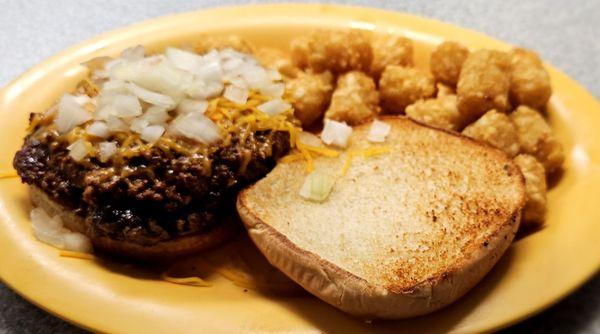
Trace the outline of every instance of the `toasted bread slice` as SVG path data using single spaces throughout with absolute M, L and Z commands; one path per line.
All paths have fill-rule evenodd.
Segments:
M 383 119 L 393 127 L 384 145 L 390 148 L 389 153 L 371 157 L 354 157 L 345 175 L 340 175 L 349 152 L 369 146 L 377 146 L 366 141 L 369 125 L 355 127 L 350 146 L 339 158 L 316 158 L 315 171 L 336 177 L 334 188 L 325 202 L 317 203 L 300 198 L 299 191 L 306 177 L 304 162 L 281 163 L 265 178 L 240 193 L 237 202 L 238 211 L 252 239 L 270 262 L 310 292 L 332 305 L 357 316 L 372 318 L 400 318 L 426 314 L 451 303 L 472 288 L 495 264 L 510 244 L 517 230 L 525 200 L 524 179 L 516 165 L 501 151 L 458 134 L 433 129 L 401 117 Z

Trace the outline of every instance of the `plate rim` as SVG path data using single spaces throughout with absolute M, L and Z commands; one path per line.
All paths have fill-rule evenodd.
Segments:
M 323 10 L 329 11 L 342 10 L 343 14 L 335 13 L 336 17 L 341 19 L 345 16 L 347 20 L 355 20 L 348 13 L 353 12 L 367 12 L 371 15 L 392 15 L 398 18 L 407 19 L 424 24 L 429 23 L 436 27 L 452 29 L 457 32 L 465 33 L 477 38 L 492 42 L 502 48 L 509 48 L 509 44 L 483 33 L 439 20 L 408 13 L 369 7 L 333 4 L 315 4 L 279 3 L 275 4 L 251 4 L 215 7 L 161 16 L 148 19 L 105 32 L 80 42 L 56 53 L 30 68 L 0 89 L 0 108 L 6 95 L 14 89 L 35 81 L 37 73 L 61 61 L 70 62 L 68 56 L 73 56 L 79 53 L 86 54 L 100 46 L 103 41 L 108 41 L 110 45 L 122 35 L 124 39 L 129 39 L 127 34 L 136 32 L 140 34 L 148 31 L 150 26 L 165 24 L 174 20 L 212 13 L 221 15 L 246 9 L 254 11 L 259 10 L 270 10 L 286 14 L 292 13 L 300 8 L 306 12 L 311 12 L 316 15 L 329 16 Z M 0 267 L 0 281 L 24 299 L 45 311 L 67 322 L 82 328 L 93 331 L 106 331 L 109 327 L 91 326 L 79 320 L 75 312 L 66 309 L 60 310 L 55 305 L 40 302 L 28 294 L 23 288 L 19 289 L 5 278 L 7 270 Z M 545 310 L 572 293 L 594 276 L 600 272 L 600 262 L 597 267 L 579 276 L 577 283 L 550 298 L 544 305 L 539 305 L 527 313 L 506 322 L 493 324 L 485 330 L 496 330 L 510 326 Z M 600 104 L 590 92 L 578 82 L 572 79 L 561 70 L 549 64 L 545 63 L 552 73 L 581 93 L 587 100 L 591 100 L 596 109 L 600 110 Z M 0 223 L 4 223 L 3 219 L 0 215 Z

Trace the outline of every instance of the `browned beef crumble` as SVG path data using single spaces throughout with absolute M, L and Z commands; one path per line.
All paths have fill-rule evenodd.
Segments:
M 68 156 L 67 144 L 57 141 L 55 134 L 47 133 L 40 137 L 29 136 L 20 150 L 16 153 L 13 164 L 24 183 L 37 186 L 53 199 L 85 218 L 93 234 L 144 245 L 152 245 L 158 242 L 181 236 L 209 231 L 217 225 L 222 217 L 235 213 L 235 195 L 240 188 L 257 180 L 265 175 L 274 167 L 276 160 L 286 154 L 289 149 L 289 134 L 285 132 L 265 132 L 254 133 L 241 145 L 234 139 L 231 145 L 217 150 L 208 160 L 200 155 L 187 156 L 164 152 L 155 148 L 139 156 L 124 160 L 121 164 L 103 163 L 95 159 L 83 164 L 76 162 Z M 244 153 L 250 156 L 249 162 L 244 167 Z M 207 161 L 211 166 L 205 168 Z

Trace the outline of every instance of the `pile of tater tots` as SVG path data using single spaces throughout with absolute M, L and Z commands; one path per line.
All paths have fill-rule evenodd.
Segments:
M 534 226 L 543 224 L 546 208 L 547 176 L 558 170 L 564 161 L 563 148 L 554 135 L 544 116 L 546 105 L 551 95 L 550 78 L 537 54 L 519 47 L 507 52 L 484 49 L 472 51 L 460 43 L 448 41 L 440 44 L 432 51 L 429 61 L 429 71 L 413 67 L 413 41 L 402 36 L 387 34 L 372 34 L 355 30 L 317 30 L 292 40 L 290 45 L 291 57 L 276 49 L 261 49 L 255 53 L 264 66 L 278 69 L 286 78 L 286 95 L 293 104 L 296 116 L 305 128 L 318 128 L 325 118 L 356 125 L 370 121 L 380 114 L 404 115 L 429 126 L 457 132 L 502 150 L 519 166 L 526 180 L 527 201 L 524 212 L 523 226 Z

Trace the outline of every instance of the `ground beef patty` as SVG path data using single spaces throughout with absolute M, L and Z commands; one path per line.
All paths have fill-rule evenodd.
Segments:
M 65 144 L 57 141 L 55 135 L 49 132 L 40 137 L 31 136 L 26 139 L 24 145 L 16 154 L 13 164 L 23 182 L 40 188 L 54 200 L 71 209 L 84 218 L 91 228 L 92 234 L 148 246 L 177 237 L 208 231 L 219 223 L 219 218 L 235 213 L 234 201 L 237 190 L 263 176 L 273 168 L 277 160 L 289 151 L 289 134 L 285 132 L 265 132 L 254 133 L 241 144 L 234 138 L 231 145 L 221 148 L 210 155 L 209 159 L 197 154 L 188 156 L 162 152 L 159 148 L 154 148 L 138 156 L 115 163 L 105 164 L 93 159 L 84 164 L 76 162 L 69 157 Z

